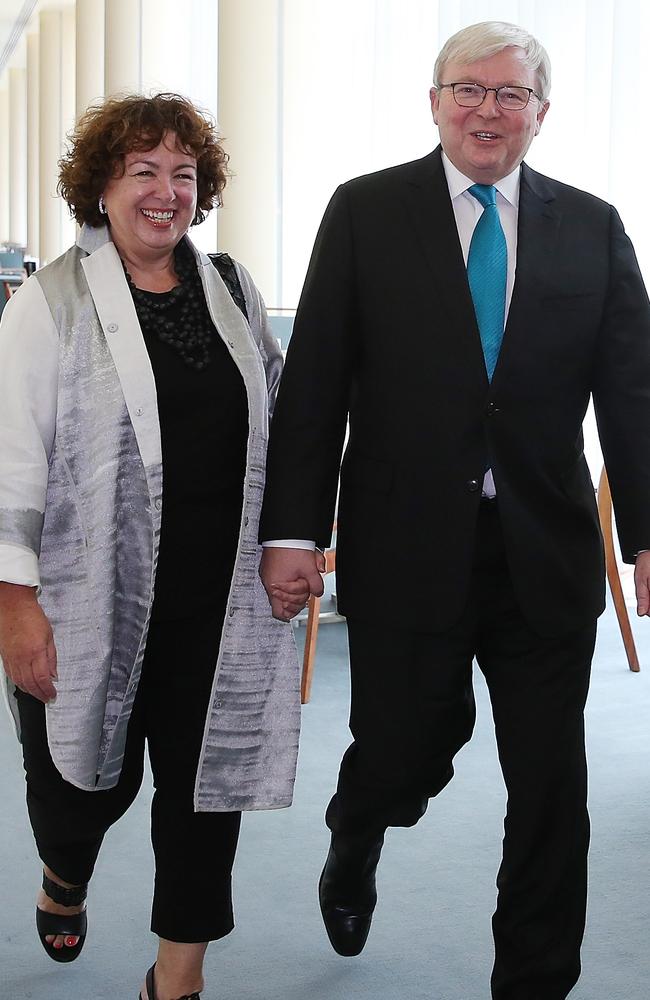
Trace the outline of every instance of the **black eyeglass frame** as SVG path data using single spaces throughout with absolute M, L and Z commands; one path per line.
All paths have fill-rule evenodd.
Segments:
M 497 88 L 489 87 L 467 81 L 459 81 L 453 83 L 443 84 L 438 87 L 439 91 L 446 88 L 452 89 L 452 94 L 455 101 L 460 107 L 471 108 L 481 107 L 484 102 L 488 92 L 494 92 L 496 100 L 499 105 L 503 110 L 512 111 L 523 111 L 529 105 L 531 96 L 533 96 L 542 104 L 542 98 L 533 88 L 517 85 L 503 85 Z M 455 92 L 455 88 L 460 86 L 471 86 L 483 91 L 483 97 L 479 104 L 473 105 L 464 105 L 459 102 Z M 499 91 L 511 90 L 526 91 L 528 94 L 528 98 L 525 104 L 520 108 L 512 108 L 503 105 L 499 99 Z

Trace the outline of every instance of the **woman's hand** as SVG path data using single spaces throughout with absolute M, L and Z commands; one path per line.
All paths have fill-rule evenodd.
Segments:
M 0 653 L 5 671 L 14 684 L 23 691 L 46 703 L 56 697 L 56 690 L 53 683 L 57 678 L 57 656 L 51 626 L 36 597 L 36 591 L 32 587 L 0 582 Z
M 271 589 L 274 602 L 281 610 L 283 620 L 288 621 L 303 610 L 308 602 L 310 594 L 309 586 L 306 579 L 302 578 L 291 582 L 286 581 L 274 584 Z

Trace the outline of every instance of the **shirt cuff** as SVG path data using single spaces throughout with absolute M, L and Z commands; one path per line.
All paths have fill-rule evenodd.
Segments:
M 281 539 L 279 540 L 269 540 L 261 542 L 263 547 L 277 547 L 303 549 L 311 551 L 315 551 L 316 546 L 314 540 L 294 539 Z
M 40 578 L 37 555 L 29 548 L 3 541 L 0 545 L 0 581 L 15 584 L 36 587 L 40 587 Z

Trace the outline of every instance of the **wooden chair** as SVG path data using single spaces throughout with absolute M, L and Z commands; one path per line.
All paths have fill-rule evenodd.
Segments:
M 624 598 L 617 562 L 614 544 L 612 520 L 612 501 L 608 478 L 605 467 L 602 468 L 597 494 L 599 518 L 605 546 L 606 568 L 609 584 L 630 670 L 634 672 L 641 671 L 628 613 Z
M 309 703 L 310 698 L 316 650 L 316 643 L 319 626 L 319 619 L 321 599 L 311 595 L 308 605 L 308 612 L 301 681 L 301 704 Z M 336 556 L 336 546 L 325 551 L 326 575 L 335 570 Z

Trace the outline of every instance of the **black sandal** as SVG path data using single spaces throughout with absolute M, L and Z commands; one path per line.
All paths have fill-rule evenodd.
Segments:
M 147 972 L 145 981 L 148 995 L 148 1000 L 157 1000 L 157 997 L 154 984 L 154 975 L 155 963 Z M 194 992 L 190 995 L 184 995 L 180 997 L 176 1000 L 201 1000 L 199 993 Z M 138 998 L 138 1000 L 143 1000 L 142 994 L 140 991 Z
M 49 957 L 58 962 L 72 962 L 78 957 L 83 947 L 87 931 L 87 915 L 85 909 L 77 914 L 63 915 L 46 912 L 36 907 L 36 925 L 40 940 Z M 68 889 L 56 883 L 43 873 L 43 890 L 52 901 L 62 906 L 78 906 L 87 898 L 87 884 Z M 49 935 L 75 936 L 79 939 L 76 945 L 70 947 L 65 945 L 61 948 L 56 948 L 44 938 Z

